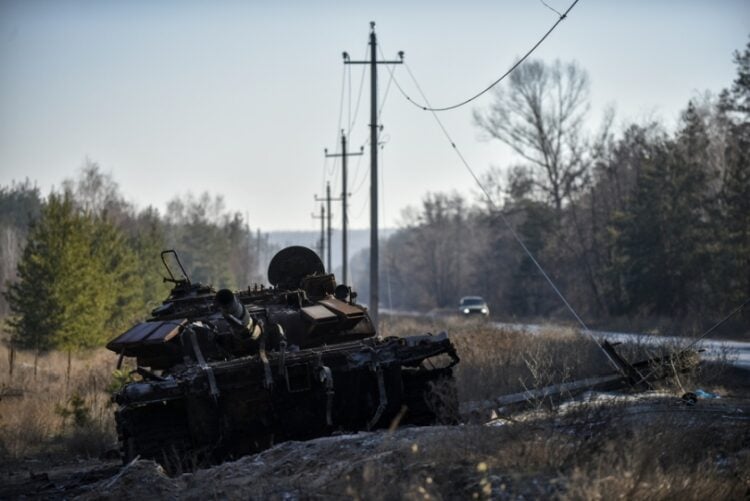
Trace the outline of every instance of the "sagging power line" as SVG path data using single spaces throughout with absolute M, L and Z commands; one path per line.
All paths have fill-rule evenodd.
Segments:
M 441 107 L 432 107 L 422 94 L 424 104 L 418 103 L 405 92 L 396 81 L 396 85 L 403 97 L 409 102 L 415 106 L 425 111 L 436 112 L 449 111 L 463 106 L 471 102 L 480 97 L 497 85 L 508 76 L 534 52 L 567 16 L 570 11 L 575 7 L 579 0 L 574 0 L 572 4 L 560 15 L 557 20 L 543 36 L 518 60 L 503 74 L 484 89 L 472 96 L 462 101 L 452 105 Z

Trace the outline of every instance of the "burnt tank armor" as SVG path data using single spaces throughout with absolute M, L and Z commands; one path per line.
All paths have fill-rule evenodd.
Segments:
M 426 425 L 456 420 L 457 406 L 451 368 L 460 361 L 446 333 L 384 338 L 378 336 L 365 307 L 356 303 L 356 294 L 347 285 L 337 285 L 334 276 L 325 272 L 322 261 L 311 249 L 291 246 L 279 252 L 269 264 L 268 277 L 272 287 L 258 286 L 235 292 L 191 282 L 174 250 L 161 253 L 173 289 L 162 305 L 153 310 L 151 316 L 108 343 L 107 348 L 119 354 L 118 368 L 125 357 L 135 358 L 134 380 L 121 388 L 113 397 L 118 406 L 115 415 L 124 461 L 139 457 L 155 459 L 172 471 L 210 464 L 258 451 L 285 440 L 303 440 L 340 432 L 366 430 L 400 424 Z M 177 264 L 169 267 L 167 257 Z

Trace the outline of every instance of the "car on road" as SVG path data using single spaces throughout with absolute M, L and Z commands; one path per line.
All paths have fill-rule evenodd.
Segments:
M 461 298 L 459 305 L 459 313 L 466 317 L 473 315 L 481 315 L 485 317 L 489 317 L 489 309 L 485 300 L 479 296 L 468 296 Z

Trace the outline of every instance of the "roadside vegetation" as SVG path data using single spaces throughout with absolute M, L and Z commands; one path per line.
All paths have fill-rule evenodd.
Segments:
M 112 470 L 88 491 L 90 498 L 133 499 L 156 495 L 195 499 L 210 497 L 277 499 L 293 494 L 310 498 L 342 497 L 348 499 L 513 499 L 522 498 L 605 499 L 619 498 L 742 499 L 750 488 L 750 437 L 746 433 L 750 404 L 750 377 L 727 365 L 704 364 L 700 371 L 663 382 L 658 392 L 647 394 L 603 394 L 600 399 L 555 405 L 550 402 L 531 402 L 527 410 L 490 422 L 428 428 L 411 428 L 333 437 L 306 443 L 288 442 L 255 456 L 175 478 L 166 477 L 157 465 L 142 460 L 111 481 Z M 76 463 L 92 469 L 116 447 L 109 392 L 120 376 L 113 373 L 116 356 L 102 350 L 85 357 L 76 357 L 67 378 L 67 352 L 52 352 L 39 359 L 35 377 L 33 352 L 17 353 L 12 380 L 8 374 L 8 351 L 0 353 L 0 392 L 17 391 L 0 399 L 0 474 L 20 470 L 45 471 L 59 464 Z M 466 403 L 611 370 L 593 342 L 567 329 L 550 328 L 534 336 L 495 328 L 486 323 L 452 319 L 421 320 L 387 317 L 383 328 L 386 335 L 404 335 L 448 329 L 462 359 L 456 371 L 460 401 Z M 720 400 L 701 400 L 691 408 L 680 397 L 685 391 L 700 388 L 721 395 Z M 647 346 L 620 346 L 630 360 L 653 354 Z M 69 484 L 84 483 L 73 473 Z
M 113 419 L 114 409 L 110 401 L 111 393 L 122 384 L 128 370 L 115 371 L 116 355 L 104 349 L 73 355 L 69 362 L 67 351 L 50 351 L 38 357 L 33 350 L 16 350 L 11 364 L 11 352 L 7 346 L 0 346 L 0 460 L 10 460 L 39 456 L 50 456 L 74 458 L 99 457 L 116 449 L 116 439 Z M 420 320 L 409 318 L 385 317 L 382 330 L 384 336 L 396 336 L 448 331 L 461 359 L 455 373 L 460 403 L 477 402 L 503 395 L 586 377 L 610 373 L 612 369 L 594 342 L 569 329 L 552 327 L 538 334 L 530 335 L 507 329 L 498 329 L 485 322 L 473 322 L 458 318 Z M 680 382 L 670 381 L 675 397 L 699 384 L 712 386 L 721 379 L 722 367 L 707 365 L 703 372 L 681 376 Z M 662 354 L 664 350 L 642 345 L 621 345 L 618 350 L 631 361 Z
M 457 316 L 439 317 L 431 319 L 389 316 L 382 321 L 382 336 L 401 336 L 448 331 L 461 359 L 456 369 L 459 398 L 461 403 L 481 401 L 501 395 L 522 392 L 526 390 L 611 373 L 615 371 L 595 341 L 573 329 L 551 325 L 534 334 L 524 333 L 517 329 L 499 328 L 483 320 L 465 319 Z M 667 383 L 676 393 L 703 385 L 712 385 L 721 379 L 732 354 L 728 352 L 721 355 L 717 364 L 704 364 L 699 372 L 682 375 Z M 676 352 L 686 347 L 680 344 L 666 344 L 652 345 L 644 341 L 640 343 L 630 343 L 617 346 L 617 351 L 631 363 Z
M 52 351 L 37 357 L 33 351 L 14 351 L 12 365 L 9 347 L 0 346 L 0 461 L 13 461 L 23 458 L 48 458 L 69 459 L 93 457 L 97 458 L 116 446 L 116 437 L 109 391 L 115 381 L 113 374 L 117 356 L 103 349 L 81 355 L 72 355 L 70 366 L 66 351 Z

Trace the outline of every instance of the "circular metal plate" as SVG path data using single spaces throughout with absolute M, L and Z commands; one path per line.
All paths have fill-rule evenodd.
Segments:
M 268 280 L 274 286 L 286 289 L 293 289 L 298 288 L 302 279 L 307 276 L 317 273 L 325 273 L 325 269 L 322 261 L 318 255 L 312 250 L 306 247 L 298 246 L 292 246 L 281 250 L 273 257 L 269 265 L 268 272 Z

